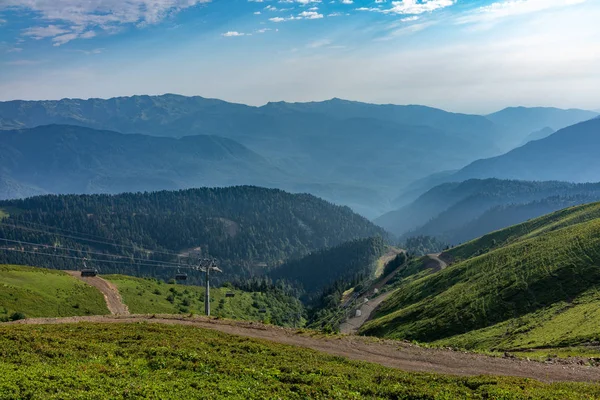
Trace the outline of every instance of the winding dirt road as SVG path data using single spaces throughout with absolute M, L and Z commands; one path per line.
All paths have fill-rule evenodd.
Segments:
M 108 308 L 112 315 L 129 315 L 130 313 L 128 307 L 123 303 L 122 298 L 116 286 L 110 282 L 107 281 L 98 276 L 92 277 L 82 277 L 80 271 L 64 271 L 74 277 L 98 289 L 103 294 Z
M 393 291 L 391 291 L 380 295 L 374 299 L 370 300 L 366 303 L 364 303 L 357 309 L 361 311 L 361 315 L 357 317 L 356 316 L 349 318 L 344 322 L 340 326 L 340 332 L 343 334 L 356 334 L 363 325 L 369 320 L 375 309 L 393 293 Z
M 140 322 L 185 325 L 220 331 L 225 333 L 307 348 L 350 359 L 370 362 L 407 371 L 437 373 L 464 376 L 488 375 L 524 377 L 546 382 L 570 381 L 583 382 L 600 382 L 600 368 L 575 364 L 551 364 L 507 358 L 500 358 L 470 353 L 466 353 L 440 349 L 427 349 L 401 342 L 354 336 L 345 336 L 323 337 L 308 334 L 302 331 L 248 322 L 210 319 L 205 317 L 188 318 L 181 316 L 158 316 L 154 318 L 146 316 L 102 316 L 28 319 L 9 323 L 10 324 L 59 324 L 84 322 L 103 323 L 136 323 Z
M 357 309 L 361 311 L 361 315 L 349 318 L 340 325 L 340 332 L 343 334 L 356 334 L 362 325 L 363 325 L 368 321 L 375 310 L 381 303 L 391 296 L 393 290 L 382 294 L 364 303 L 365 298 L 369 299 L 375 295 L 375 289 L 379 290 L 387 284 L 402 268 L 397 268 L 397 269 L 376 282 L 368 290 L 366 295 L 362 296 L 359 300 L 362 304 Z M 379 260 L 384 263 L 384 267 L 388 263 L 404 250 L 396 249 L 390 249 L 390 251 Z
M 442 253 L 437 253 L 439 254 L 428 254 L 426 257 L 430 260 L 426 261 L 426 265 L 426 266 L 430 266 L 427 263 L 431 263 L 432 265 L 431 266 L 436 272 L 444 269 L 448 267 L 448 263 L 441 258 Z

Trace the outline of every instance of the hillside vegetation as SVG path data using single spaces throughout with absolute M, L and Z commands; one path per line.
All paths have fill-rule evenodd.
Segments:
M 491 349 L 555 347 L 596 342 L 600 339 L 600 331 L 595 323 L 600 299 L 597 290 L 600 284 L 600 202 L 567 209 L 490 234 L 449 251 L 445 256 L 456 261 L 453 265 L 437 273 L 417 279 L 407 280 L 379 309 L 375 318 L 363 327 L 362 334 L 440 343 L 470 348 Z
M 0 320 L 8 320 L 16 313 L 23 317 L 60 317 L 84 315 L 101 315 L 109 313 L 103 295 L 95 289 L 63 272 L 45 269 L 10 265 L 0 265 Z
M 385 231 L 345 207 L 337 206 L 307 194 L 290 194 L 279 190 L 245 186 L 225 188 L 206 188 L 189 190 L 113 195 L 78 195 L 44 196 L 20 200 L 0 202 L 0 208 L 11 216 L 0 223 L 0 237 L 25 242 L 49 245 L 59 254 L 82 257 L 89 250 L 127 256 L 120 264 L 108 263 L 116 260 L 98 255 L 89 256 L 104 273 L 119 273 L 131 275 L 160 277 L 166 280 L 173 278 L 174 269 L 139 265 L 144 263 L 130 258 L 157 260 L 178 263 L 178 257 L 161 252 L 186 253 L 193 249 L 199 250 L 203 256 L 209 255 L 217 258 L 225 274 L 215 276 L 216 280 L 227 280 L 237 275 L 247 275 L 272 269 L 290 258 L 301 257 L 313 251 L 337 245 L 355 239 L 386 235 Z M 79 269 L 81 261 L 32 254 L 0 250 L 2 262 L 65 269 Z M 61 247 L 80 249 L 76 252 L 64 252 Z M 23 244 L 21 248 L 30 251 L 36 246 Z M 15 230 L 14 225 L 28 228 Z M 15 247 L 12 242 L 6 247 Z M 82 236 L 92 240 L 82 240 Z
M 427 374 L 407 373 L 373 364 L 351 361 L 305 349 L 235 336 L 193 327 L 140 324 L 84 324 L 75 325 L 0 326 L 0 399 L 28 398 L 39 399 L 107 398 L 120 399 L 160 398 L 165 399 L 204 398 L 268 399 L 273 398 L 300 399 L 462 399 L 587 399 L 600 397 L 598 386 L 583 384 L 543 384 L 527 379 L 484 377 L 461 378 Z
M 282 326 L 302 326 L 304 322 L 304 308 L 297 298 L 285 293 L 282 289 L 272 286 L 264 285 L 261 291 L 249 292 L 236 289 L 232 287 L 211 288 L 211 315 L 219 317 L 241 320 L 260 321 Z M 125 303 L 132 314 L 193 314 L 204 315 L 205 288 L 191 285 L 168 284 L 152 279 L 144 279 L 120 275 L 109 275 L 103 277 L 116 285 Z M 235 297 L 227 297 L 228 292 Z
M 302 288 L 306 296 L 310 297 L 320 293 L 326 288 L 335 283 L 343 283 L 347 286 L 344 290 L 368 278 L 372 278 L 377 267 L 376 261 L 383 255 L 386 246 L 380 237 L 351 241 L 335 247 L 312 253 L 300 259 L 287 262 L 271 273 L 272 279 L 285 279 L 298 285 Z

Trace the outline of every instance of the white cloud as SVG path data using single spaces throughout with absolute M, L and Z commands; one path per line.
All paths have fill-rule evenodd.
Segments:
M 384 8 L 380 5 L 376 7 L 360 7 L 355 10 L 362 11 L 366 11 L 377 12 L 387 14 L 410 15 L 416 15 L 431 12 L 451 6 L 455 4 L 457 0 L 401 0 L 397 1 L 391 1 L 391 8 Z M 385 3 L 382 1 L 376 1 L 377 4 Z
M 323 15 L 317 12 L 313 11 L 302 11 L 298 16 L 304 19 L 319 19 L 323 18 Z
M 49 25 L 45 27 L 34 27 L 23 30 L 22 35 L 31 37 L 38 40 L 49 37 L 53 37 L 65 34 L 69 32 L 69 30 L 59 26 L 55 25 Z
M 500 19 L 539 12 L 555 8 L 559 8 L 583 4 L 587 0 L 506 0 L 502 1 L 498 1 L 486 6 L 480 7 L 467 14 L 460 17 L 456 20 L 460 24 L 493 22 Z
M 93 36 L 89 28 L 96 28 L 110 33 L 118 30 L 119 26 L 130 24 L 140 26 L 158 23 L 170 15 L 202 3 L 207 3 L 212 0 L 60 0 L 1 0 L 0 5 L 0 10 L 11 9 L 23 9 L 32 11 L 38 14 L 41 19 L 51 23 L 46 27 L 32 27 L 24 30 L 22 34 L 37 39 L 52 37 L 55 44 L 62 44 L 77 38 L 88 38 Z
M 293 15 L 286 17 L 277 17 L 269 18 L 269 21 L 277 23 L 294 20 L 302 20 L 306 19 L 309 20 L 320 19 L 324 18 L 324 15 L 318 12 L 314 11 L 303 11 L 295 16 Z
M 307 45 L 308 48 L 319 48 L 323 47 L 328 46 L 332 43 L 331 40 L 327 39 L 321 39 L 312 42 Z
M 222 34 L 222 36 L 227 37 L 233 37 L 246 36 L 246 34 L 244 33 L 239 32 L 235 31 L 229 31 L 227 32 Z

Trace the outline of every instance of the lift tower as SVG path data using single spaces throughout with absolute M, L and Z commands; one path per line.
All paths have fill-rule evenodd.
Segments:
M 210 275 L 211 271 L 218 272 L 222 273 L 222 270 L 218 267 L 215 259 L 209 258 L 199 259 L 198 265 L 194 268 L 205 273 L 205 312 L 206 316 L 210 316 Z

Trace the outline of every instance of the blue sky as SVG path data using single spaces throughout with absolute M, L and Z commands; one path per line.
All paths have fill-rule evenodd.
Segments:
M 110 97 L 123 95 L 174 93 L 205 96 L 258 105 L 271 101 L 309 101 L 338 97 L 379 103 L 424 104 L 455 111 L 484 113 L 512 105 L 600 108 L 600 0 L 253 0 L 0 0 L 0 100 Z

